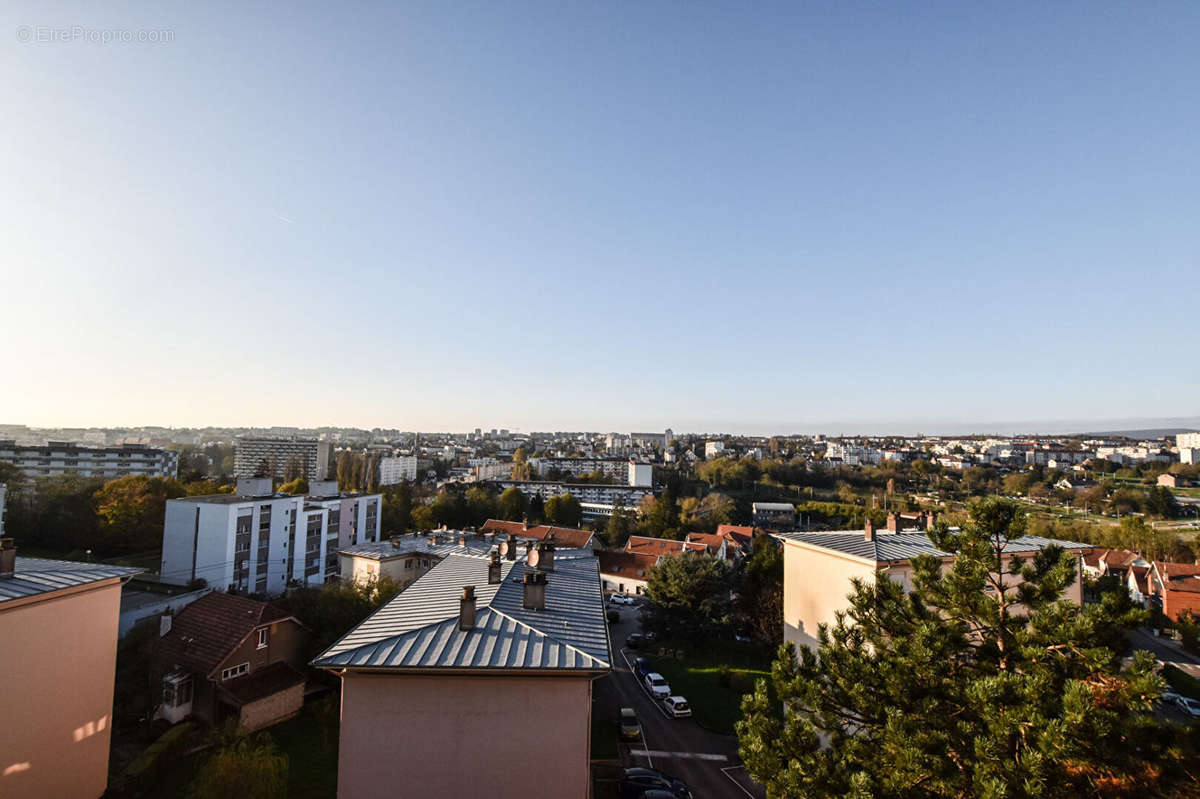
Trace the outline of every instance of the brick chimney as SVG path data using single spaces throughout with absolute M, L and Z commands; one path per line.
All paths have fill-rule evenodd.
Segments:
M 887 528 L 889 532 L 898 533 L 900 528 L 898 515 L 894 512 L 889 512 L 887 516 Z
M 15 568 L 16 546 L 13 538 L 0 538 L 0 579 L 11 578 L 14 576 Z
M 510 535 L 504 543 L 504 553 L 507 560 L 511 561 L 515 561 L 517 553 L 517 542 L 514 536 Z
M 465 533 L 461 533 L 458 540 L 459 547 L 466 547 L 466 537 Z
M 925 527 L 927 530 L 931 529 L 935 526 L 936 516 L 935 512 L 933 510 L 929 510 L 925 512 Z
M 393 536 L 390 540 L 393 549 L 400 549 L 400 538 Z
M 476 600 L 474 592 L 474 586 L 463 586 L 460 602 L 460 630 L 465 631 L 473 630 L 475 626 L 476 614 Z
M 544 572 L 536 571 L 525 572 L 523 583 L 523 608 L 531 610 L 545 610 L 545 599 L 547 580 Z
M 494 552 L 490 554 L 488 570 L 488 581 L 489 585 L 499 584 L 501 581 L 501 562 L 499 552 Z
M 864 539 L 867 541 L 873 541 L 875 538 L 875 528 L 873 522 L 868 518 L 865 523 L 864 530 Z

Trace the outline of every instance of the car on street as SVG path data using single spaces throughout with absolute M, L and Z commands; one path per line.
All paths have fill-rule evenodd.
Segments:
M 627 707 L 622 707 L 620 713 L 620 737 L 625 740 L 639 740 L 641 737 L 641 727 L 634 709 Z
M 651 694 L 653 698 L 660 701 L 672 695 L 668 682 L 658 672 L 648 672 L 643 679 L 643 683 Z
M 692 712 L 688 703 L 684 697 L 675 695 L 671 695 L 662 700 L 664 707 L 668 714 L 676 718 L 690 717 Z
M 621 780 L 619 792 L 621 799 L 640 799 L 646 795 L 648 791 L 662 791 L 678 799 L 692 799 L 692 794 L 686 783 L 656 770 L 648 768 L 630 768 L 625 770 L 623 779 Z
M 1163 705 L 1176 705 L 1177 701 L 1181 695 L 1172 691 L 1164 691 L 1160 696 L 1158 702 Z
M 644 636 L 640 633 L 631 633 L 626 639 L 625 645 L 631 649 L 638 649 L 645 640 Z
M 615 593 L 609 596 L 609 602 L 612 604 L 621 604 L 630 605 L 634 604 L 634 600 L 626 594 L 620 593 Z
M 642 680 L 653 669 L 650 662 L 647 658 L 639 657 L 634 660 L 633 667 L 634 673 L 638 680 Z
M 1186 714 L 1194 718 L 1200 716 L 1200 701 L 1184 696 L 1178 696 L 1175 701 L 1177 706 Z

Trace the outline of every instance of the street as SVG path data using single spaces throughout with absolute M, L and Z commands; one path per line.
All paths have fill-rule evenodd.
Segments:
M 697 799 L 762 799 L 766 792 L 749 781 L 737 756 L 737 738 L 711 732 L 701 727 L 691 718 L 668 718 L 641 688 L 630 667 L 635 657 L 644 656 L 654 662 L 653 643 L 637 651 L 624 648 L 625 639 L 631 633 L 638 631 L 637 606 L 621 606 L 621 622 L 610 626 L 615 669 L 609 676 L 597 681 L 595 688 L 596 705 L 594 711 L 604 718 L 617 719 L 621 707 L 634 707 L 642 726 L 642 741 L 620 746 L 622 763 L 627 767 L 648 766 L 685 781 Z M 698 700 L 687 697 L 690 703 Z

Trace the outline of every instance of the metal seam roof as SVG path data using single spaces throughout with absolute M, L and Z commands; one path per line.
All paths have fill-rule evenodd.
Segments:
M 113 566 L 104 564 L 22 557 L 18 556 L 15 561 L 14 576 L 0 579 L 0 604 L 9 600 L 19 599 L 119 577 L 129 576 L 144 571 L 140 568 Z
M 942 558 L 954 557 L 951 553 L 937 549 L 924 532 L 906 532 L 894 533 L 877 530 L 873 540 L 866 540 L 862 530 L 826 532 L 795 532 L 772 534 L 779 540 L 797 542 L 878 562 L 909 560 L 923 554 L 927 554 Z M 1082 543 L 1034 536 L 1023 536 L 1007 542 L 1003 550 L 1005 554 L 1034 553 L 1055 544 L 1066 550 L 1090 549 L 1091 545 Z

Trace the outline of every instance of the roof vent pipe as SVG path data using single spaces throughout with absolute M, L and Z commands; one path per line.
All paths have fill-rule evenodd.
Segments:
M 460 602 L 460 630 L 465 631 L 473 630 L 475 626 L 476 616 L 476 599 L 474 593 L 474 586 L 463 586 Z

